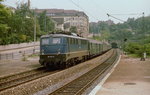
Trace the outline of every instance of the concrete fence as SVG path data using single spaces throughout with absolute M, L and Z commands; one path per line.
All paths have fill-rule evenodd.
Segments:
M 16 59 L 20 59 L 26 56 L 39 53 L 40 45 L 39 47 L 39 42 L 34 43 L 36 44 L 32 43 L 29 43 L 15 44 L 3 46 L 0 46 L 0 60 L 7 60 Z
M 4 45 L 0 45 L 0 51 L 5 51 L 13 49 L 17 49 L 27 47 L 31 47 L 35 45 L 35 46 L 39 46 L 40 43 L 38 42 L 33 43 L 35 42 L 29 42 L 31 43 L 26 43 L 16 44 Z

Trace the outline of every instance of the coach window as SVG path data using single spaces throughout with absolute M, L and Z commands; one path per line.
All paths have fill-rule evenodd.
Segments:
M 83 44 L 83 40 L 80 40 L 80 43 Z
M 67 38 L 67 41 L 69 45 L 70 43 L 70 38 Z
M 72 39 L 68 38 L 68 43 L 71 44 L 71 40 Z
M 70 44 L 72 44 L 72 38 L 70 38 Z
M 75 44 L 79 44 L 77 42 L 77 39 L 75 39 Z
M 75 39 L 73 39 L 73 44 L 75 44 Z
M 73 44 L 75 44 L 75 39 L 73 37 Z
M 75 39 L 73 39 L 74 41 L 74 45 L 75 43 Z
M 81 45 L 81 40 L 78 40 L 78 44 Z
M 85 39 L 83 42 L 84 46 L 86 42 L 85 43 Z
M 72 44 L 74 44 L 74 39 L 72 37 Z
M 82 40 L 82 44 L 84 45 L 84 40 Z

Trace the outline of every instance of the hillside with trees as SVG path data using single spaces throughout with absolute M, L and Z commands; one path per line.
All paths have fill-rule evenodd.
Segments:
M 106 40 L 110 42 L 117 42 L 121 48 L 127 52 L 127 53 L 132 54 L 136 54 L 136 56 L 141 56 L 143 52 L 146 52 L 149 56 L 150 54 L 150 16 L 146 16 L 148 17 L 141 17 L 137 19 L 131 18 L 129 18 L 126 22 L 122 23 L 115 24 L 109 25 L 105 22 L 97 23 L 93 23 L 96 25 L 90 24 L 90 32 L 93 33 L 99 33 L 102 35 L 100 36 L 94 36 L 94 39 L 101 40 Z

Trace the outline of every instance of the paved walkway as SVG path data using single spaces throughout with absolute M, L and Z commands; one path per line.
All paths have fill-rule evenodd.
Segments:
M 37 56 L 35 57 L 26 58 L 28 59 L 25 61 L 20 60 L 22 59 L 18 60 L 9 60 L 1 61 L 0 59 L 0 78 L 4 76 L 6 76 L 22 72 L 29 70 L 35 69 L 36 68 L 41 67 L 41 66 L 38 61 L 39 61 L 39 57 Z
M 146 61 L 140 61 L 140 58 L 129 58 L 125 56 L 122 56 L 121 60 L 118 65 L 115 69 L 113 73 L 110 76 L 105 82 L 102 87 L 96 94 L 97 95 L 150 95 L 150 59 L 146 59 Z

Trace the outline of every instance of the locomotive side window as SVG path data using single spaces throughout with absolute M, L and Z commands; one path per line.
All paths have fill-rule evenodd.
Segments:
M 60 44 L 61 43 L 61 39 L 59 38 L 53 38 L 52 40 L 52 44 Z
M 49 39 L 47 38 L 43 38 L 42 41 L 42 45 L 48 45 L 49 43 Z

